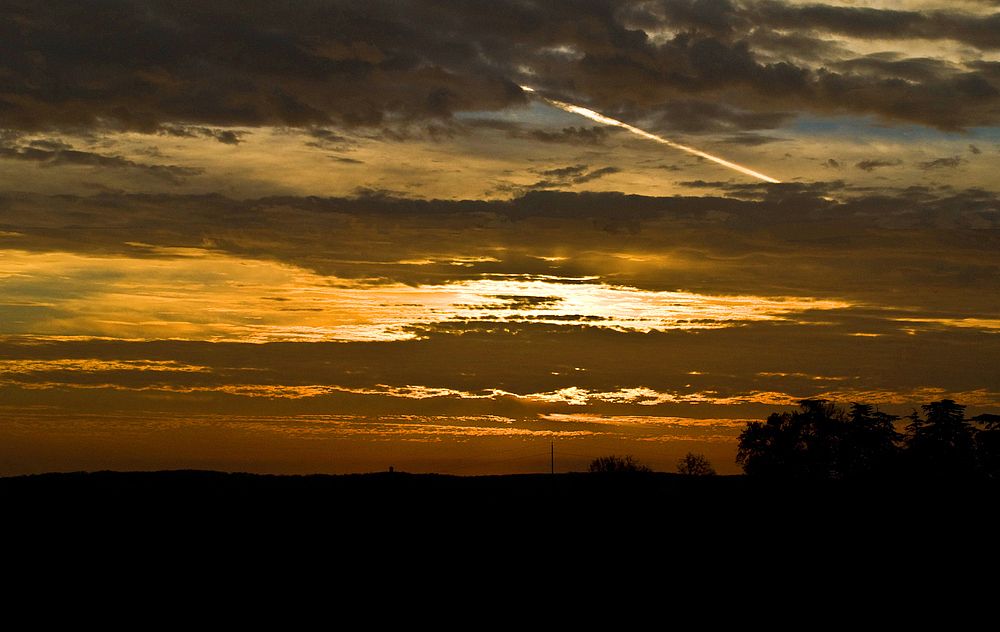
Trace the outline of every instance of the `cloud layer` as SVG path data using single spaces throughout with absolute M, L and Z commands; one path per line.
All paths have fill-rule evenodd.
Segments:
M 782 124 L 795 112 L 869 114 L 951 130 L 997 124 L 1000 83 L 1000 17 L 984 4 L 979 12 L 892 10 L 861 7 L 719 0 L 536 2 L 498 1 L 486 12 L 477 3 L 455 0 L 357 3 L 321 0 L 279 4 L 231 0 L 220 2 L 56 2 L 7 2 L 3 10 L 3 66 L 0 75 L 0 127 L 34 130 L 107 124 L 148 132 L 215 126 L 312 125 L 379 126 L 401 121 L 449 120 L 458 112 L 488 111 L 527 105 L 518 83 L 527 83 L 627 119 L 659 119 L 666 130 L 765 129 Z M 929 57 L 905 52 L 926 44 L 962 49 L 963 54 Z M 873 39 L 899 45 L 898 49 L 869 50 Z

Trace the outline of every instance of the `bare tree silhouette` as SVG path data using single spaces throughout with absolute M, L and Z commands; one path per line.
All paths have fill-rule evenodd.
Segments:
M 704 455 L 689 452 L 679 460 L 677 468 L 679 473 L 686 475 L 699 476 L 716 475 L 716 472 L 709 461 Z
M 592 473 L 625 473 L 648 472 L 652 471 L 650 467 L 639 462 L 630 455 L 620 456 L 613 455 L 605 457 L 599 457 L 590 463 L 589 470 Z

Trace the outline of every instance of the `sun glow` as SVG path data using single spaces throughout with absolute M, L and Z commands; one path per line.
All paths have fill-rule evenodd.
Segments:
M 654 291 L 602 283 L 595 278 L 499 276 L 446 284 L 412 286 L 400 283 L 368 284 L 321 275 L 286 264 L 240 258 L 202 250 L 197 256 L 172 258 L 167 266 L 162 260 L 88 256 L 64 253 L 31 253 L 0 250 L 0 264 L 14 273 L 0 279 L 0 288 L 12 317 L 2 323 L 0 334 L 258 342 L 344 340 L 402 340 L 420 336 L 422 331 L 445 323 L 466 326 L 495 323 L 601 327 L 627 331 L 721 328 L 751 321 L 782 319 L 807 310 L 845 308 L 846 303 L 798 297 L 711 296 L 679 291 Z

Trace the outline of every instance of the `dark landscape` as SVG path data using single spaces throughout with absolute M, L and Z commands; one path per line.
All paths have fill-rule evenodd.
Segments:
M 480 476 L 420 474 L 393 471 L 345 475 L 272 475 L 194 470 L 139 472 L 108 471 L 57 473 L 0 478 L 0 498 L 19 515 L 113 524 L 142 517 L 153 522 L 244 525 L 307 529 L 316 524 L 365 534 L 418 527 L 442 535 L 459 525 L 556 524 L 622 531 L 633 527 L 692 533 L 769 525 L 786 530 L 791 522 L 814 533 L 859 533 L 903 521 L 918 524 L 948 516 L 953 525 L 991 520 L 1000 486 L 998 443 L 1000 416 L 985 414 L 966 420 L 963 406 L 948 399 L 923 405 L 923 416 L 914 411 L 902 433 L 895 430 L 900 418 L 857 403 L 849 411 L 822 400 L 803 400 L 797 411 L 771 414 L 765 422 L 749 422 L 739 438 L 738 458 L 746 475 L 717 475 L 704 456 L 689 454 L 677 464 L 680 473 L 657 472 L 628 455 L 595 458 L 589 472 Z
M 689 541 L 714 548 L 709 555 L 718 556 L 749 536 L 765 539 L 823 541 L 834 549 L 856 545 L 875 547 L 885 538 L 900 546 L 915 545 L 931 530 L 960 537 L 993 521 L 999 489 L 993 480 L 958 482 L 895 480 L 863 485 L 841 481 L 818 483 L 763 483 L 741 476 L 693 477 L 661 473 L 607 476 L 587 473 L 458 477 L 394 472 L 347 475 L 276 476 L 204 471 L 104 472 L 35 475 L 0 479 L 0 497 L 13 520 L 8 526 L 31 537 L 70 528 L 73 541 L 103 542 L 114 551 L 124 543 L 141 549 L 164 546 L 227 547 L 236 541 L 271 550 L 287 537 L 330 542 L 335 537 L 344 546 L 376 544 L 416 552 L 427 546 L 438 547 L 442 555 L 464 545 L 487 550 L 537 538 L 562 543 L 586 541 L 602 548 L 618 538 L 629 546 L 667 545 L 665 538 L 683 538 L 670 546 Z

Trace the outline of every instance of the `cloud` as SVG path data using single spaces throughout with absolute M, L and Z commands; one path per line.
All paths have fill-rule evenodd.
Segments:
M 204 237 L 219 245 L 237 236 L 234 226 L 268 238 L 259 241 L 265 247 L 271 240 L 312 239 L 338 230 L 346 234 L 358 231 L 356 246 L 374 247 L 379 240 L 368 243 L 360 234 L 388 223 L 402 230 L 425 230 L 436 239 L 452 225 L 457 230 L 501 230 L 538 219 L 578 222 L 580 226 L 591 226 L 594 220 L 637 222 L 658 230 L 688 227 L 740 229 L 790 223 L 797 226 L 848 219 L 861 226 L 911 228 L 917 220 L 929 227 L 993 226 L 1000 207 L 998 194 L 980 189 L 956 191 L 919 187 L 900 189 L 852 189 L 842 182 L 737 184 L 694 181 L 682 183 L 694 191 L 701 189 L 722 190 L 725 195 L 655 197 L 609 192 L 532 191 L 510 200 L 423 200 L 398 197 L 387 191 L 350 198 L 330 198 L 283 196 L 241 200 L 218 195 L 154 195 L 106 193 L 90 196 L 60 196 L 58 205 L 45 196 L 9 194 L 0 200 L 0 222 L 12 232 L 33 229 L 57 231 L 76 224 L 85 215 L 96 228 L 140 231 L 150 230 L 172 241 L 160 243 L 136 236 L 128 239 L 115 238 L 115 243 L 142 242 L 174 247 L 200 246 Z M 567 182 L 612 173 L 605 168 L 593 169 L 585 164 L 543 170 L 547 178 Z M 401 244 L 393 244 L 391 261 L 427 259 L 398 249 Z M 328 248 L 338 245 L 322 239 Z M 452 261 L 451 255 L 434 259 Z
M 1000 228 L 1000 198 L 994 193 L 974 189 L 954 191 L 930 187 L 855 190 L 835 182 L 779 185 L 721 185 L 726 195 L 647 197 L 611 193 L 534 191 L 514 199 L 488 202 L 401 199 L 388 196 L 349 198 L 283 197 L 237 200 L 218 195 L 130 195 L 106 193 L 86 197 L 15 195 L 0 197 L 0 246 L 27 253 L 76 253 L 85 257 L 146 259 L 208 257 L 200 268 L 218 268 L 212 257 L 280 264 L 328 279 L 327 283 L 360 289 L 401 284 L 412 287 L 490 280 L 592 285 L 600 279 L 645 290 L 674 291 L 680 289 L 708 295 L 743 295 L 750 289 L 762 296 L 808 296 L 870 304 L 889 300 L 885 287 L 899 288 L 896 295 L 915 307 L 951 304 L 966 316 L 990 319 L 1000 275 L 992 232 Z M 47 303 L 37 287 L 19 287 L 17 294 L 8 286 L 7 295 Z M 280 303 L 280 307 L 316 308 L 309 303 Z M 498 300 L 462 299 L 459 303 L 490 303 Z M 589 314 L 567 306 L 560 314 Z M 9 308 L 11 319 L 29 307 Z M 58 287 L 68 291 L 72 284 L 61 280 Z M 556 296 L 543 290 L 531 296 Z
M 622 131 L 618 128 L 605 126 L 601 127 L 595 126 L 590 128 L 582 127 L 569 127 L 555 133 L 542 130 L 533 130 L 529 132 L 512 132 L 511 136 L 520 137 L 526 137 L 543 142 L 585 145 L 599 145 L 610 135 Z
M 506 190 L 515 194 L 522 195 L 527 192 L 554 189 L 587 183 L 605 176 L 621 172 L 621 168 L 613 167 L 605 167 L 588 171 L 589 167 L 585 165 L 572 166 L 538 171 L 538 173 L 546 178 L 529 185 L 506 185 Z
M 898 166 L 902 164 L 902 161 L 898 159 L 894 160 L 883 160 L 873 159 L 871 160 L 867 160 L 861 161 L 855 164 L 855 168 L 865 171 L 870 172 L 876 169 L 886 167 Z
M 404 313 L 421 290 L 447 297 L 390 342 L 268 343 L 263 333 L 256 343 L 5 337 L 0 341 L 0 387 L 41 404 L 58 387 L 72 403 L 86 400 L 94 411 L 112 400 L 142 411 L 156 401 L 167 407 L 194 395 L 224 410 L 385 410 L 418 404 L 420 411 L 490 414 L 511 400 L 526 413 L 572 411 L 579 401 L 604 414 L 626 414 L 637 405 L 663 415 L 690 407 L 745 406 L 822 395 L 878 397 L 897 406 L 924 387 L 981 394 L 980 401 L 996 401 L 996 289 L 1000 281 L 995 232 L 1000 226 L 1000 199 L 994 192 L 925 186 L 900 189 L 854 188 L 837 181 L 781 184 L 691 183 L 688 191 L 713 193 L 662 198 L 611 193 L 536 191 L 511 200 L 480 201 L 414 200 L 386 195 L 354 198 L 276 197 L 240 200 L 218 195 L 131 195 L 108 193 L 84 197 L 7 194 L 0 199 L 2 269 L 19 271 L 0 280 L 9 303 L 0 310 L 4 323 L 62 322 L 64 334 L 89 310 L 103 321 L 128 321 L 151 329 L 168 320 L 210 324 L 219 339 L 254 335 L 277 322 L 303 339 L 322 339 L 346 306 L 370 299 L 367 317 Z M 676 293 L 678 289 L 707 298 L 663 331 L 605 312 L 631 304 L 648 317 L 652 292 Z M 600 171 L 590 164 L 541 167 L 548 177 L 572 180 Z M 780 319 L 765 321 L 732 312 L 741 304 L 784 309 Z M 846 307 L 800 308 L 802 298 L 820 298 Z M 656 309 L 677 308 L 690 296 L 670 293 Z M 210 303 L 197 294 L 205 288 L 228 293 Z M 234 330 L 229 324 L 252 317 L 271 319 Z M 110 297 L 103 312 L 97 309 L 99 296 Z M 485 289 L 462 295 L 472 282 Z M 123 335 L 108 324 L 107 337 Z
M 94 125 L 103 120 L 138 131 L 171 133 L 196 126 L 322 125 L 334 122 L 346 125 L 378 125 L 388 117 L 419 118 L 449 117 L 457 109 L 491 109 L 525 101 L 518 88 L 488 63 L 477 62 L 473 41 L 435 28 L 443 14 L 419 2 L 361 8 L 346 2 L 313 2 L 269 8 L 237 0 L 207 7 L 197 2 L 119 2 L 83 10 L 76 2 L 56 0 L 43 10 L 29 6 L 6 10 L 5 22 L 15 24 L 5 36 L 11 53 L 0 92 L 0 126 L 21 129 Z M 235 136 L 221 133 L 218 140 L 231 143 Z
M 226 144 L 239 142 L 239 132 L 217 128 L 272 126 L 311 127 L 389 126 L 408 121 L 449 120 L 458 112 L 484 112 L 528 105 L 518 84 L 529 82 L 613 115 L 658 116 L 675 129 L 741 131 L 779 126 L 796 112 L 869 114 L 951 130 L 998 122 L 996 62 L 947 62 L 926 58 L 840 54 L 823 37 L 954 42 L 986 54 L 1000 49 L 999 17 L 944 11 L 907 11 L 778 2 L 748 3 L 672 0 L 657 5 L 636 1 L 571 3 L 498 1 L 491 12 L 459 0 L 356 3 L 334 0 L 264 5 L 243 0 L 216 3 L 125 0 L 82 9 L 74 0 L 54 1 L 4 9 L 5 68 L 0 81 L 0 127 L 19 130 L 113 126 L 146 132 L 207 134 Z M 792 31 L 810 34 L 794 38 L 782 34 Z
M 159 133 L 163 135 L 191 138 L 200 136 L 203 137 L 213 138 L 223 144 L 236 145 L 243 142 L 243 136 L 249 132 L 243 131 L 214 129 L 203 127 L 182 126 L 178 125 L 164 125 L 159 128 Z
M 924 326 L 909 334 L 908 323 L 895 321 L 901 312 L 857 309 L 821 313 L 811 322 L 755 323 L 724 329 L 638 333 L 569 325 L 523 323 L 455 328 L 429 327 L 419 339 L 396 342 L 277 344 L 254 344 L 171 340 L 145 341 L 8 337 L 0 341 L 0 388 L 19 388 L 22 399 L 44 402 L 50 388 L 96 392 L 90 404 L 97 411 L 110 400 L 155 402 L 149 394 L 199 394 L 232 413 L 298 409 L 313 406 L 325 413 L 333 403 L 340 414 L 386 410 L 421 402 L 422 409 L 401 408 L 409 413 L 497 414 L 496 406 L 507 401 L 523 414 L 575 411 L 585 404 L 596 414 L 667 414 L 699 405 L 698 414 L 710 416 L 717 405 L 775 405 L 775 398 L 794 399 L 826 395 L 902 405 L 928 387 L 953 392 L 981 391 L 981 399 L 997 406 L 998 392 L 990 378 L 1000 367 L 991 342 L 995 335 L 976 330 Z M 825 359 L 819 370 L 814 362 L 817 355 Z
M 778 128 L 794 118 L 794 112 L 757 112 L 738 109 L 725 103 L 690 99 L 672 100 L 655 108 L 655 114 L 658 118 L 657 127 L 664 130 L 698 134 L 703 133 L 735 132 L 752 131 Z
M 991 51 L 1000 46 L 995 17 L 945 12 L 896 11 L 814 4 L 805 6 L 779 2 L 747 4 L 682 0 L 673 0 L 635 21 L 645 28 L 671 29 L 679 34 L 642 54 L 621 54 L 600 68 L 604 84 L 629 93 L 630 84 L 648 90 L 650 80 L 663 87 L 654 99 L 664 99 L 670 89 L 694 93 L 719 91 L 724 88 L 743 90 L 743 104 L 752 103 L 756 111 L 774 110 L 749 96 L 766 97 L 771 104 L 780 105 L 785 97 L 798 108 L 820 113 L 835 111 L 876 114 L 885 118 L 910 121 L 946 129 L 961 129 L 978 119 L 983 125 L 996 120 L 997 108 L 989 101 L 999 94 L 995 79 L 972 61 L 969 65 L 922 58 L 909 59 L 903 54 L 851 56 L 848 50 L 835 51 L 821 36 L 825 33 L 861 39 L 919 39 L 957 42 Z M 791 47 L 787 39 L 773 32 L 791 30 L 819 35 L 813 40 L 799 36 Z M 947 93 L 950 97 L 942 103 L 939 95 Z M 673 69 L 669 74 L 660 70 L 661 66 Z
M 553 177 L 559 179 L 569 179 L 577 177 L 584 173 L 587 169 L 587 165 L 578 165 L 569 167 L 559 168 L 541 171 L 541 175 Z
M 110 169 L 127 169 L 139 171 L 148 175 L 177 184 L 185 178 L 202 174 L 204 169 L 195 167 L 138 163 L 119 156 L 109 156 L 98 153 L 74 150 L 68 145 L 46 141 L 34 141 L 26 147 L 0 146 L 0 158 L 39 163 L 41 167 L 72 166 L 87 166 Z
M 323 128 L 311 128 L 306 133 L 315 140 L 305 143 L 308 146 L 320 149 L 332 151 L 345 151 L 349 146 L 354 144 L 354 141 L 346 137 L 331 130 Z
M 725 137 L 721 142 L 725 144 L 746 146 L 753 147 L 776 142 L 781 142 L 787 140 L 782 138 L 757 134 L 745 133 Z
M 616 167 L 606 167 L 598 169 L 582 174 L 573 178 L 573 184 L 581 184 L 609 175 L 621 172 L 621 169 Z
M 32 148 L 55 152 L 63 150 L 71 150 L 73 146 L 60 140 L 38 139 L 39 140 L 34 140 L 28 143 L 28 146 Z
M 778 30 L 805 30 L 857 38 L 950 40 L 987 50 L 1000 50 L 1000 38 L 995 27 L 998 23 L 997 15 L 976 15 L 954 11 L 924 11 L 881 9 L 813 3 L 804 5 L 778 1 L 761 3 L 709 2 L 702 0 L 667 0 L 663 5 L 662 21 L 687 26 L 721 36 L 737 34 L 757 26 Z
M 953 157 L 938 158 L 931 161 L 918 163 L 918 166 L 923 170 L 929 170 L 945 168 L 949 168 L 954 169 L 961 165 L 965 160 L 959 156 L 955 156 Z

